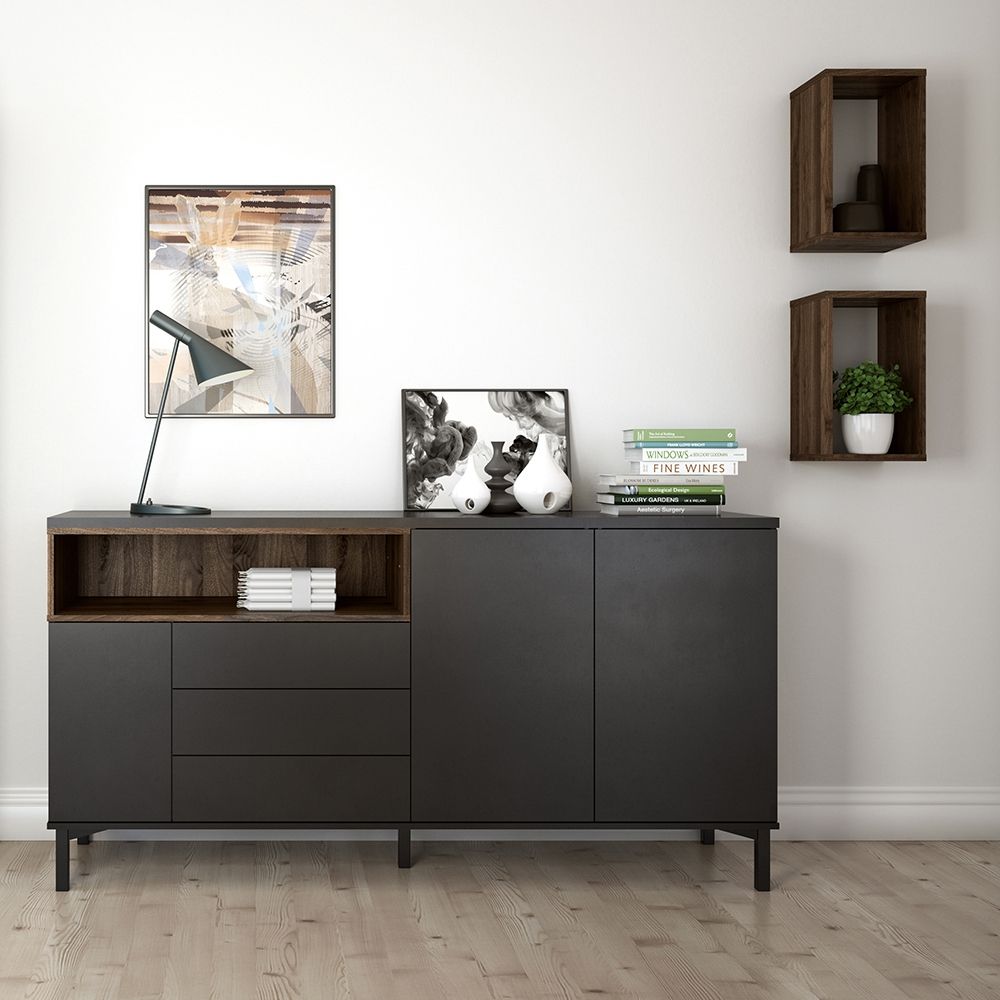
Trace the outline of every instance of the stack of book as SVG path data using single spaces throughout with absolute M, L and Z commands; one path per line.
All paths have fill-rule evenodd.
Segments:
M 251 568 L 238 573 L 237 592 L 237 607 L 250 611 L 334 611 L 336 606 L 336 568 Z
M 625 473 L 620 475 L 602 475 L 598 478 L 597 501 L 601 512 L 612 515 L 664 514 L 668 515 L 685 514 L 720 515 L 725 501 L 725 476 L 738 475 L 740 463 L 747 460 L 747 450 L 739 446 L 734 428 L 643 428 L 624 430 L 623 439 L 626 462 Z

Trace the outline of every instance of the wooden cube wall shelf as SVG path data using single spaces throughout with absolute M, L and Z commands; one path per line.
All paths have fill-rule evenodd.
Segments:
M 884 252 L 926 239 L 925 130 L 926 69 L 826 69 L 791 93 L 791 252 Z M 833 228 L 833 102 L 838 99 L 872 99 L 878 102 L 878 159 L 885 181 L 885 217 L 887 232 L 835 232 Z
M 926 461 L 925 396 L 925 291 L 824 291 L 791 301 L 791 364 L 790 459 L 820 461 Z M 876 308 L 878 312 L 877 360 L 885 368 L 898 364 L 905 389 L 915 401 L 896 416 L 895 429 L 889 453 L 882 455 L 862 455 L 834 451 L 833 364 L 834 308 Z

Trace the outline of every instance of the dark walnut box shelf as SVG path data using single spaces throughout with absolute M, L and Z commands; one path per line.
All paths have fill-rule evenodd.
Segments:
M 877 462 L 926 460 L 926 404 L 925 291 L 824 291 L 790 302 L 790 459 L 794 461 Z M 904 386 L 915 401 L 895 417 L 895 430 L 888 455 L 851 454 L 834 450 L 833 364 L 834 308 L 872 308 L 878 311 L 877 360 L 884 368 L 899 364 Z
M 79 533 L 63 530 L 49 531 L 49 621 L 409 621 L 409 530 L 403 529 L 372 530 L 367 528 L 304 532 L 265 530 L 234 532 L 215 530 L 190 532 L 157 527 Z M 248 612 L 236 607 L 236 580 L 238 571 L 252 567 L 337 566 L 337 610 L 333 612 Z
M 926 239 L 925 124 L 926 69 L 826 69 L 790 93 L 791 219 L 790 252 L 885 252 Z M 833 102 L 839 99 L 878 101 L 878 161 L 885 179 L 885 218 L 888 232 L 835 232 L 833 228 Z

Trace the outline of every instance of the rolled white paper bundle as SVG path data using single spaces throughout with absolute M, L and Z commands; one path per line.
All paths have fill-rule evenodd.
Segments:
M 252 583 L 264 583 L 287 584 L 294 578 L 291 574 L 284 576 L 260 576 L 241 573 L 238 578 L 243 582 Z M 312 576 L 306 569 L 305 572 L 311 583 L 318 584 L 331 584 L 336 582 L 336 575 L 322 576 Z
M 293 589 L 291 585 L 285 586 L 272 583 L 270 584 L 261 584 L 251 585 L 237 584 L 237 591 L 241 593 L 255 594 L 262 593 L 292 593 Z M 308 588 L 308 592 L 313 595 L 320 594 L 329 594 L 336 593 L 336 587 L 330 586 L 325 586 L 321 587 L 312 587 Z
M 244 601 L 289 601 L 294 600 L 296 595 L 289 590 L 236 590 L 236 596 Z M 338 593 L 334 590 L 326 590 L 321 593 L 305 594 L 300 596 L 300 600 L 307 601 L 335 601 Z
M 293 599 L 291 591 L 273 590 L 257 591 L 251 594 L 237 593 L 237 597 L 242 601 L 286 601 L 290 604 Z M 335 601 L 338 597 L 332 590 L 322 594 L 310 594 L 306 600 L 311 604 L 323 604 L 329 601 Z
M 237 593 L 237 606 L 252 611 L 334 611 L 336 606 L 336 568 L 278 568 L 266 567 L 249 569 L 238 574 Z
M 302 601 L 328 601 L 336 599 L 336 592 L 331 590 L 320 592 L 308 592 L 297 594 L 291 590 L 271 589 L 269 590 L 237 591 L 237 598 L 249 600 L 293 600 L 298 599 Z
M 294 570 L 297 571 L 304 568 L 266 568 L 252 567 L 246 570 L 239 571 L 239 575 L 254 578 L 286 578 L 290 579 Z M 306 568 L 313 579 L 336 578 L 336 567 L 317 567 L 315 568 Z
M 291 611 L 310 611 L 314 609 L 332 608 L 337 602 L 335 601 L 318 601 L 314 604 L 310 604 L 308 608 L 300 608 L 296 607 L 289 601 L 246 601 L 240 600 L 236 602 L 236 606 L 242 608 L 261 608 L 266 607 L 274 610 Z
M 306 608 L 295 608 L 290 604 L 276 603 L 265 601 L 236 601 L 236 607 L 242 608 L 246 611 L 337 611 L 337 605 L 335 601 L 326 601 L 321 604 L 313 604 Z
M 293 596 L 291 591 L 272 590 L 246 592 L 238 591 L 236 596 L 242 599 L 261 600 L 292 600 Z M 313 602 L 319 602 L 336 600 L 336 591 L 325 591 L 318 593 L 311 593 L 307 599 Z

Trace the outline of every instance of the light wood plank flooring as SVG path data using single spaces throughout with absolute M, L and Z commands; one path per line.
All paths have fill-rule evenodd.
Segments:
M 775 843 L 771 894 L 753 892 L 750 842 L 721 841 L 711 848 L 694 843 L 416 843 L 414 868 L 397 871 L 393 843 L 244 842 L 99 842 L 73 849 L 73 891 L 54 893 L 51 844 L 0 842 L 0 999 L 142 1000 L 146 998 L 306 1000 L 537 1000 L 610 997 L 690 1000 L 886 1000 L 1000 997 L 1000 843 Z

